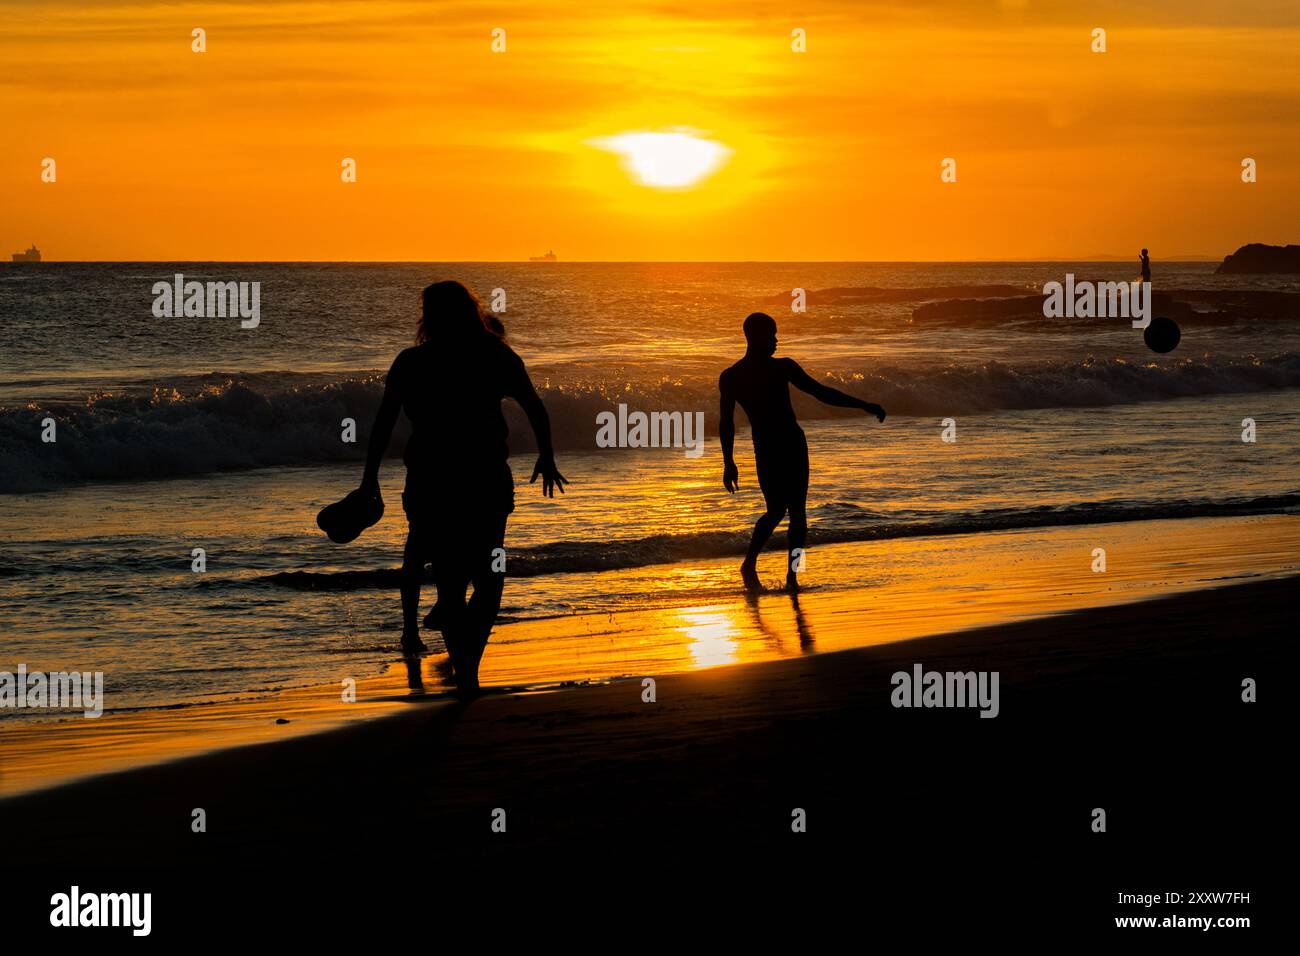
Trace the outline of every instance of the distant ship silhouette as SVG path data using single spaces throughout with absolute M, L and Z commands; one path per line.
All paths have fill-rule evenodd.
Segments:
M 553 262 L 557 261 L 557 257 L 553 251 L 548 251 L 545 255 L 539 256 L 531 256 L 528 261 L 539 262 Z
M 33 244 L 26 252 L 12 253 L 12 261 L 15 263 L 37 263 L 41 262 L 41 254 L 38 248 Z

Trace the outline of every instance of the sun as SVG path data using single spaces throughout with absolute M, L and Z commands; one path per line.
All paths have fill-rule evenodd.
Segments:
M 636 181 L 646 186 L 659 189 L 683 189 L 693 186 L 720 168 L 732 154 L 732 150 L 723 144 L 706 138 L 689 129 L 675 129 L 664 131 L 631 131 L 588 141 L 590 145 L 622 156 L 623 165 Z

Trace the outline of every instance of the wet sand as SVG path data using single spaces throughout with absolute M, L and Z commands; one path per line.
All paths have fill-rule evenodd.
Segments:
M 14 911 L 44 919 L 51 894 L 70 887 L 151 891 L 159 929 L 242 934 L 257 920 L 284 921 L 333 936 L 368 939 L 378 912 L 435 936 L 457 924 L 497 933 L 542 925 L 622 932 L 630 925 L 669 928 L 708 914 L 711 900 L 748 899 L 751 911 L 726 911 L 758 936 L 772 907 L 846 925 L 938 926 L 1014 937 L 1036 925 L 1074 937 L 1114 931 L 1113 915 L 1145 913 L 1115 904 L 1117 891 L 1226 890 L 1254 893 L 1255 906 L 1215 907 L 1212 914 L 1264 915 L 1266 875 L 1283 864 L 1278 827 L 1290 749 L 1281 732 L 1296 577 L 1259 581 L 913 640 L 660 676 L 652 703 L 636 680 L 538 693 L 490 694 L 469 703 L 376 701 L 373 718 L 294 738 L 225 749 L 0 800 L 8 891 Z M 893 674 L 924 670 L 999 672 L 998 717 L 982 719 L 974 708 L 892 707 Z M 806 624 L 833 631 L 840 609 L 808 600 Z M 1259 703 L 1241 700 L 1246 677 L 1259 682 Z M 206 832 L 193 831 L 196 808 L 205 812 Z M 1106 832 L 1093 831 L 1098 808 L 1106 812 Z
M 1300 567 L 1300 517 L 1262 516 L 1258 518 L 1148 522 L 847 544 L 812 549 L 807 578 L 815 582 L 836 575 L 879 580 L 873 587 L 837 590 L 814 586 L 794 601 L 781 592 L 704 604 L 520 622 L 498 628 L 484 661 L 483 680 L 500 692 L 513 687 L 550 691 L 578 682 L 639 681 L 719 667 L 782 660 L 806 660 L 807 655 L 974 629 L 1225 584 L 1243 577 L 1284 575 Z M 229 747 L 285 741 L 358 722 L 447 706 L 446 655 L 433 653 L 415 667 L 396 664 L 377 677 L 340 673 L 337 684 L 293 689 L 271 695 L 167 709 L 106 714 L 95 721 L 76 718 L 41 725 L 16 717 L 0 725 L 0 795 L 12 795 L 94 775 L 178 759 Z M 693 577 L 723 573 L 718 562 L 685 562 L 675 568 L 685 594 Z M 1092 549 L 1107 548 L 1107 571 L 1093 572 Z M 344 701 L 345 681 L 355 681 L 355 701 Z M 763 566 L 768 572 L 781 557 L 768 555 Z
M 1156 846 L 1196 819 L 1199 852 L 1249 836 L 1252 822 L 1219 803 L 1209 825 L 1203 812 L 1245 766 L 1258 782 L 1272 736 L 1268 703 L 1243 703 L 1240 682 L 1254 676 L 1273 701 L 1297 578 L 1253 583 L 912 641 L 661 677 L 652 704 L 636 680 L 546 693 L 489 695 L 467 704 L 402 705 L 401 713 L 291 740 L 239 747 L 0 801 L 10 854 L 37 852 L 48 863 L 92 852 L 97 858 L 161 864 L 234 863 L 250 854 L 303 860 L 384 837 L 391 851 L 408 825 L 418 826 L 422 848 L 440 859 L 601 845 L 613 839 L 742 843 L 790 841 L 793 808 L 807 810 L 809 844 L 897 837 L 905 822 L 924 825 L 927 839 L 968 826 L 1023 847 L 1042 840 L 1084 849 L 1092 807 L 1108 806 L 1112 831 L 1141 831 Z M 891 675 L 920 663 L 927 669 L 1000 672 L 1000 714 L 984 720 L 972 709 L 908 709 L 891 707 Z M 506 809 L 508 838 L 490 830 L 493 809 Z M 190 832 L 191 810 L 207 811 L 208 833 Z

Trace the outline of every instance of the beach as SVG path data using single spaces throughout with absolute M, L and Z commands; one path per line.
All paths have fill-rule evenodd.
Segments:
M 998 872 L 1005 912 L 1097 915 L 1116 890 L 1132 886 L 1230 886 L 1244 874 L 1238 848 L 1251 845 L 1267 856 L 1281 770 L 1278 684 L 1296 580 L 1292 577 L 1225 586 L 944 635 L 662 676 L 649 703 L 640 680 L 403 707 L 388 715 L 293 739 L 255 743 L 0 801 L 11 859 L 41 860 L 40 886 L 88 863 L 175 868 L 200 880 L 241 869 L 243 882 L 223 889 L 230 904 L 255 906 L 254 892 L 273 883 L 291 895 L 301 869 L 363 852 L 375 884 L 401 893 L 398 859 L 539 876 L 575 872 L 582 860 L 631 878 L 678 869 L 685 853 L 704 853 L 721 874 L 756 866 L 776 879 L 787 865 L 869 864 L 858 885 L 872 887 L 924 871 L 931 886 L 962 884 L 966 900 L 983 899 L 978 875 Z M 975 710 L 893 707 L 893 675 L 917 666 L 944 671 L 985 670 L 1000 673 L 1000 709 L 995 719 L 982 719 Z M 820 610 L 810 601 L 807 624 L 824 629 L 845 608 Z M 1242 679 L 1259 679 L 1260 702 L 1242 702 Z M 194 807 L 206 811 L 207 833 L 190 831 Z M 1107 811 L 1106 833 L 1089 827 L 1097 806 Z M 791 832 L 795 810 L 806 812 L 806 833 Z M 491 829 L 497 810 L 505 811 L 506 832 Z M 248 864 L 274 860 L 269 872 Z
M 777 661 L 974 629 L 1208 589 L 1246 580 L 1300 574 L 1300 516 L 1287 516 L 1123 523 L 839 544 L 810 549 L 805 580 L 815 582 L 794 598 L 778 591 L 747 598 L 708 583 L 737 576 L 733 560 L 674 564 L 676 602 L 614 613 L 548 617 L 498 626 L 484 662 L 482 680 L 492 693 L 548 693 L 571 685 L 629 681 L 765 661 Z M 394 648 L 383 672 L 367 677 L 343 666 L 334 682 L 166 708 L 129 708 L 90 720 L 79 715 L 37 724 L 14 718 L 0 725 L 0 797 L 93 775 L 184 757 L 219 748 L 261 743 L 393 715 L 411 707 L 440 706 L 452 688 L 444 653 L 433 652 L 417 663 L 401 662 Z M 833 588 L 814 583 L 824 579 L 875 580 L 870 587 Z M 633 589 L 618 580 L 647 571 L 608 572 L 611 588 Z M 1107 550 L 1106 571 L 1094 571 L 1096 547 Z M 700 591 L 711 596 L 697 604 L 689 599 Z
M 221 907 L 251 914 L 282 906 L 364 911 L 458 899 L 509 874 L 515 900 L 570 902 L 569 885 L 647 904 L 670 886 L 697 900 L 739 883 L 790 879 L 821 900 L 857 893 L 837 910 L 887 922 L 939 898 L 952 919 L 965 903 L 1005 918 L 1042 915 L 1074 928 L 1129 913 L 1114 894 L 1176 887 L 1249 891 L 1260 879 L 1237 862 L 1241 845 L 1271 846 L 1281 625 L 1300 565 L 1296 340 L 1291 281 L 1216 276 L 1201 262 L 1177 267 L 1190 298 L 1245 297 L 1235 322 L 1187 320 L 1179 352 L 1155 357 L 1125 324 L 1051 325 L 1021 314 L 1016 293 L 1058 271 L 1052 264 L 589 264 L 532 273 L 507 264 L 455 267 L 479 285 L 512 288 L 505 325 L 548 407 L 567 493 L 550 500 L 526 483 L 533 450 L 517 408 L 505 402 L 516 491 L 505 545 L 505 599 L 481 668 L 482 697 L 458 701 L 439 634 L 420 660 L 399 657 L 398 562 L 404 535 L 399 434 L 379 475 L 387 516 L 348 545 L 333 545 L 314 524 L 316 511 L 354 489 L 387 358 L 410 341 L 410 317 L 375 305 L 414 297 L 431 267 L 406 264 L 239 264 L 233 274 L 266 280 L 257 350 L 233 328 L 176 319 L 165 336 L 90 341 L 103 355 L 81 368 L 18 322 L 0 391 L 1 627 L 7 636 L 0 670 L 103 675 L 102 717 L 48 706 L 0 711 L 0 812 L 16 861 L 35 860 L 28 914 L 71 886 L 138 887 L 184 932 Z M 763 593 L 742 592 L 738 567 L 761 504 L 747 423 L 738 428 L 739 493 L 722 489 L 716 373 L 734 358 L 739 314 L 800 282 L 813 288 L 808 316 L 780 319 L 782 346 L 822 382 L 888 406 L 887 421 L 795 401 L 810 452 L 809 539 L 797 596 L 785 592 L 785 528 L 758 561 Z M 129 290 L 176 264 L 75 265 L 0 283 L 0 300 L 47 303 L 44 319 L 81 335 L 73 304 L 98 288 L 116 328 L 137 322 Z M 702 447 L 599 447 L 598 416 L 628 410 L 702 415 Z M 571 325 L 582 300 L 608 303 L 594 330 Z M 45 415 L 58 425 L 58 443 L 34 442 Z M 1121 264 L 1091 264 L 1092 275 L 1123 276 Z M 352 336 L 355 311 L 373 334 Z M 440 876 L 410 880 L 410 865 Z
M 1009 948 L 1055 951 L 1132 935 L 1161 953 L 1202 935 L 1235 952 L 1286 924 L 1280 875 L 1290 865 L 1292 609 L 1300 577 L 1300 142 L 1296 4 L 1111 4 L 1085 19 L 1067 4 L 946 0 L 939 4 L 753 3 L 167 3 L 49 0 L 3 6 L 0 88 L 10 148 L 0 154 L 0 919 L 16 952 L 94 949 L 151 937 L 174 949 L 526 949 L 783 950 Z

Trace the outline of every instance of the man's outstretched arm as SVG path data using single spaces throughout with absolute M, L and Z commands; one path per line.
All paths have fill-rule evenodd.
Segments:
M 885 410 L 880 406 L 855 397 L 816 381 L 810 376 L 793 359 L 784 359 L 791 384 L 825 404 L 838 407 L 859 408 L 871 414 L 876 415 L 879 421 L 883 422 L 885 418 Z
M 730 493 L 734 493 L 738 486 L 738 471 L 734 459 L 734 448 L 735 426 L 734 422 L 735 396 L 731 391 L 724 374 L 719 380 L 720 400 L 720 410 L 719 433 L 724 459 L 724 486 Z

